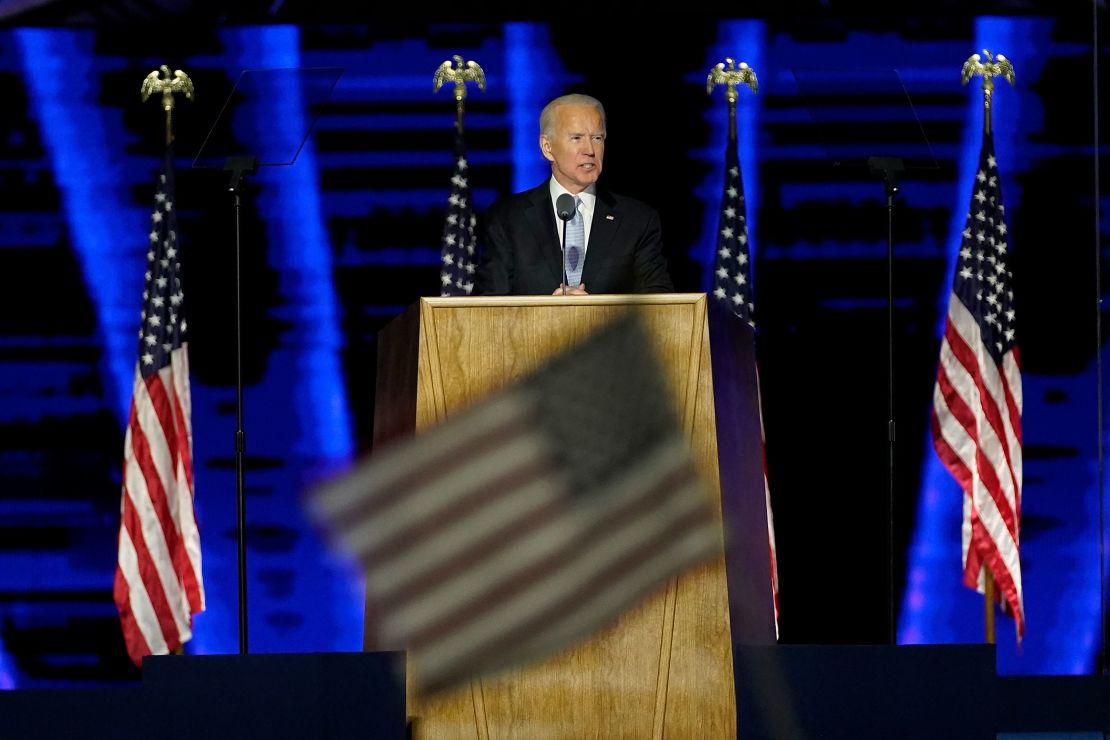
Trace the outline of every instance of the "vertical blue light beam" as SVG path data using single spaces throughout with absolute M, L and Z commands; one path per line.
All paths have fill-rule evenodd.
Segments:
M 100 74 L 93 51 L 94 33 L 80 30 L 19 29 L 14 33 L 23 61 L 23 70 L 32 110 L 36 116 L 61 197 L 70 240 L 81 265 L 105 350 L 104 383 L 121 428 L 127 419 L 134 371 L 142 278 L 148 223 L 143 219 L 149 211 L 133 206 L 126 194 L 126 179 L 121 174 L 126 144 L 122 120 L 110 121 L 97 100 L 99 92 L 97 85 L 74 84 L 74 80 L 99 80 Z M 153 188 L 154 167 L 150 179 Z

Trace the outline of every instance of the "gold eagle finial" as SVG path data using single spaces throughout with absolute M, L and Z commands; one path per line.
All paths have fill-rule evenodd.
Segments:
M 979 54 L 972 54 L 963 65 L 962 74 L 962 83 L 967 84 L 973 76 L 980 76 L 984 78 L 984 86 L 993 86 L 993 77 L 1000 76 L 1007 80 L 1012 85 L 1015 80 L 1015 75 L 1013 65 L 1004 55 L 999 54 L 995 58 L 988 49 L 982 50 L 987 62 L 983 62 Z
M 168 146 L 173 140 L 172 120 L 175 103 L 174 94 L 181 93 L 191 101 L 194 96 L 194 89 L 192 81 L 186 73 L 179 69 L 172 72 L 167 65 L 161 65 L 160 70 L 151 71 L 144 79 L 141 86 L 142 101 L 147 101 L 151 95 L 161 93 L 161 104 L 165 114 L 166 128 L 166 142 Z
M 165 111 L 171 111 L 174 106 L 174 93 L 183 93 L 187 99 L 192 100 L 194 95 L 194 89 L 192 81 L 186 73 L 179 69 L 171 72 L 167 65 L 161 65 L 160 70 L 151 71 L 144 80 L 141 87 L 142 100 L 145 102 L 152 94 L 162 93 L 162 106 Z
M 966 85 L 973 77 L 978 76 L 982 78 L 982 86 L 984 98 L 984 130 L 989 132 L 991 128 L 991 118 L 992 98 L 994 87 L 994 77 L 1001 77 L 1013 85 L 1015 80 L 1015 74 L 1013 65 L 1002 53 L 994 57 L 988 49 L 983 49 L 983 58 L 978 54 L 971 55 L 965 62 L 962 69 L 962 83 Z
M 466 97 L 467 92 L 466 85 L 468 81 L 476 83 L 479 89 L 484 91 L 486 83 L 484 71 L 480 65 L 472 60 L 464 62 L 463 58 L 459 55 L 453 55 L 454 67 L 451 60 L 446 60 L 436 69 L 433 79 L 433 92 L 437 92 L 445 82 L 454 82 L 454 95 L 457 102 L 461 103 Z
M 758 81 L 755 71 L 745 62 L 740 62 L 739 67 L 735 67 L 735 60 L 727 56 L 725 62 L 718 63 L 710 71 L 707 78 L 707 94 L 711 94 L 716 85 L 726 85 L 726 96 L 730 104 L 734 104 L 737 99 L 736 87 L 740 84 L 747 84 L 754 94 L 758 89 Z

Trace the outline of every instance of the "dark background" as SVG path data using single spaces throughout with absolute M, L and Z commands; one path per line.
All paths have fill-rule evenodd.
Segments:
M 0 142 L 0 687 L 133 682 L 111 600 L 124 413 L 129 389 L 147 215 L 163 130 L 158 105 L 138 99 L 141 78 L 163 62 L 190 73 L 199 95 L 176 111 L 178 198 L 190 322 L 197 490 L 209 607 L 197 620 L 193 652 L 236 651 L 234 475 L 234 217 L 222 173 L 190 166 L 241 70 L 295 66 L 343 69 L 295 166 L 261 171 L 245 190 L 242 238 L 252 648 L 260 652 L 357 649 L 361 643 L 358 570 L 328 547 L 302 516 L 300 494 L 317 476 L 370 449 L 376 333 L 418 296 L 438 294 L 439 241 L 451 164 L 453 106 L 449 93 L 431 94 L 434 67 L 455 53 L 483 64 L 490 87 L 467 98 L 467 140 L 477 216 L 499 195 L 540 182 L 545 167 L 535 148 L 536 118 L 545 99 L 570 90 L 591 93 L 605 102 L 610 126 L 604 180 L 611 189 L 648 200 L 660 210 L 671 271 L 679 291 L 705 291 L 720 197 L 726 108 L 721 91 L 705 95 L 705 72 L 728 54 L 752 63 L 760 77 L 759 95 L 741 94 L 741 149 L 752 234 L 767 452 L 779 554 L 783 643 L 880 643 L 888 641 L 892 605 L 902 642 L 981 641 L 981 602 L 959 583 L 959 492 L 936 463 L 927 432 L 939 337 L 983 121 L 978 87 L 958 84 L 963 60 L 985 46 L 1014 60 L 1018 84 L 998 83 L 994 129 L 1014 255 L 1025 389 L 1025 487 L 1022 535 L 1028 634 L 1018 649 L 1008 619 L 999 621 L 999 670 L 1020 673 L 1100 672 L 1103 637 L 1100 292 L 1101 252 L 1096 123 L 1095 22 L 1102 9 L 1085 3 L 913 3 L 877 13 L 831 2 L 774 4 L 737 19 L 715 14 L 434 4 L 387 19 L 383 9 L 325 3 L 98 3 L 49 2 L 25 9 L 0 3 Z M 925 155 L 935 166 L 906 173 L 894 223 L 894 549 L 888 547 L 887 213 L 882 184 L 856 165 L 872 154 Z M 272 100 L 255 108 L 233 104 L 236 126 L 211 145 L 249 142 L 290 121 L 281 82 Z M 877 90 L 862 84 L 861 70 L 883 70 L 905 86 Z M 838 70 L 840 84 L 814 90 L 803 83 L 811 69 Z

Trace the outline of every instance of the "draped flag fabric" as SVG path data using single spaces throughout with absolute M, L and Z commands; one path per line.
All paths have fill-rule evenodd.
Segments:
M 441 296 L 470 295 L 474 286 L 475 264 L 475 241 L 474 232 L 476 220 L 471 202 L 465 142 L 462 130 L 456 125 L 455 142 L 455 163 L 441 245 Z
M 732 313 L 751 327 L 755 327 L 745 200 L 738 156 L 735 119 L 730 115 L 730 129 L 725 161 L 725 177 L 718 228 L 717 249 L 714 268 L 714 287 L 712 295 Z M 761 452 L 763 459 L 765 502 L 770 552 L 771 584 L 775 612 L 776 634 L 778 630 L 779 608 L 779 585 L 777 567 L 777 553 L 763 436 L 762 402 L 760 397 Z M 756 381 L 758 393 L 758 368 L 756 368 Z
M 114 595 L 129 656 L 138 666 L 145 655 L 175 652 L 192 636 L 192 615 L 204 610 L 200 543 L 193 502 L 191 407 L 185 312 L 176 220 L 172 150 L 168 147 L 159 176 L 149 235 L 143 301 L 132 400 L 124 444 L 121 513 Z
M 935 386 L 932 422 L 935 451 L 964 490 L 962 537 L 965 585 L 985 592 L 984 566 L 989 569 L 1004 607 L 1014 616 L 1017 638 L 1025 632 L 1019 542 L 1022 477 L 1022 391 L 1008 235 L 992 138 L 985 132 L 977 172 L 953 282 Z
M 558 652 L 612 622 L 618 615 L 683 570 L 722 552 L 721 530 L 672 409 L 665 381 L 638 320 L 618 319 L 533 374 L 432 429 L 377 454 L 347 476 L 320 489 L 311 499 L 317 516 L 366 567 L 368 599 L 379 616 L 378 645 L 408 649 L 419 686 L 431 691 Z

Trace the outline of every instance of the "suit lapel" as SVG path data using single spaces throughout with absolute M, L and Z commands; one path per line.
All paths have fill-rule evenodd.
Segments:
M 525 210 L 528 222 L 539 251 L 543 254 L 545 263 L 549 266 L 556 285 L 562 282 L 560 235 L 555 223 L 554 210 L 550 195 L 549 185 L 546 180 L 541 186 L 533 189 L 529 204 Z
M 595 203 L 582 280 L 586 285 L 588 290 L 591 284 L 590 279 L 602 263 L 610 245 L 620 225 L 620 216 L 616 209 L 616 202 L 612 195 L 599 189 Z

